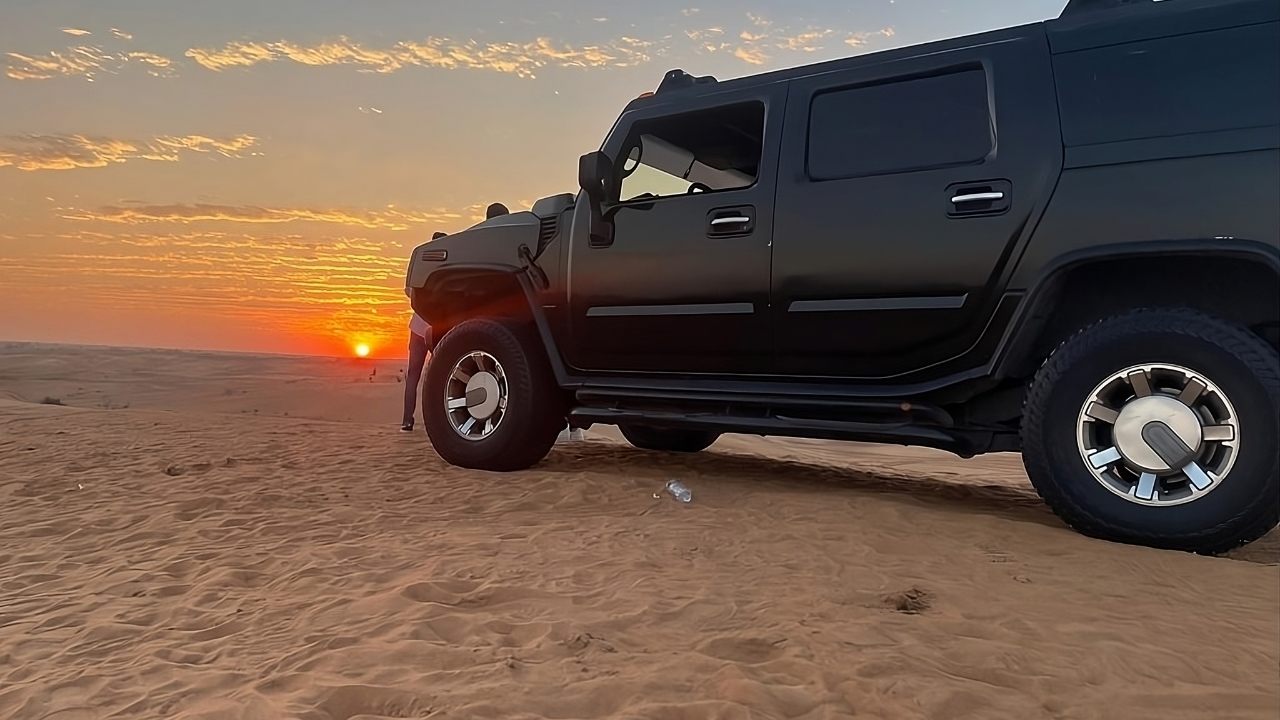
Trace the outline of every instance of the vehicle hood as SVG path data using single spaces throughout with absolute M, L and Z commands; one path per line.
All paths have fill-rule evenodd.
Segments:
M 573 206 L 575 199 L 573 195 L 563 194 L 541 199 L 535 203 L 532 209 L 486 220 L 460 232 L 430 241 L 414 248 L 406 279 L 406 288 L 422 287 L 432 272 L 445 267 L 468 267 L 518 270 L 525 265 L 521 257 L 520 246 L 526 246 L 530 252 L 537 252 L 540 236 L 548 240 L 547 233 L 553 234 L 563 212 Z

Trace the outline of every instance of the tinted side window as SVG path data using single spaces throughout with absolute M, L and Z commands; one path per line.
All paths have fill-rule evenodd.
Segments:
M 988 103 L 987 85 L 984 70 L 973 69 L 941 75 L 827 92 L 815 96 L 811 104 L 808 149 L 808 174 L 812 180 L 825 180 L 975 163 L 986 157 L 993 147 L 994 131 Z
M 1280 36 L 1276 22 L 1202 33 L 1196 33 L 1054 55 L 1054 71 L 1057 79 L 1065 145 L 1072 146 L 1154 137 L 1163 137 L 1241 128 L 1275 126 L 1280 120 Z

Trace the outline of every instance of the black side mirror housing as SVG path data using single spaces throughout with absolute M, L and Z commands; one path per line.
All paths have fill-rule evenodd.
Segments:
M 604 152 L 596 151 L 581 156 L 579 163 L 579 185 L 587 196 L 590 208 L 589 243 L 591 247 L 606 247 L 611 245 L 613 237 L 613 226 L 604 216 L 603 205 L 607 200 L 613 179 L 613 165 L 611 160 Z

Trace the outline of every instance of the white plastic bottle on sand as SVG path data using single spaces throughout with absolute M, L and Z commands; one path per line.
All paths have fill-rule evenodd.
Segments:
M 674 479 L 667 481 L 666 487 L 667 491 L 672 495 L 675 500 L 682 503 L 687 503 L 691 501 L 692 497 L 691 490 L 682 483 Z

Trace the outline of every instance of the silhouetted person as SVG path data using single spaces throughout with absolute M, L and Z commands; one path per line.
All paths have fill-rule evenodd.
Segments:
M 415 413 L 418 391 L 423 370 L 429 351 L 431 339 L 431 329 L 428 323 L 414 312 L 410 322 L 409 355 L 405 381 L 404 409 L 401 430 L 403 432 L 411 432 L 414 427 Z M 447 236 L 444 232 L 438 231 L 433 233 L 432 240 L 437 240 Z M 406 295 L 412 298 L 410 288 L 406 288 Z
M 411 432 L 414 426 L 419 387 L 423 370 L 430 348 L 431 326 L 414 312 L 410 321 L 409 356 L 405 381 L 403 418 L 401 432 Z M 407 288 L 406 295 L 410 294 Z
M 501 216 L 508 215 L 509 211 L 507 207 L 501 203 L 493 203 L 488 206 L 486 210 L 486 220 Z

